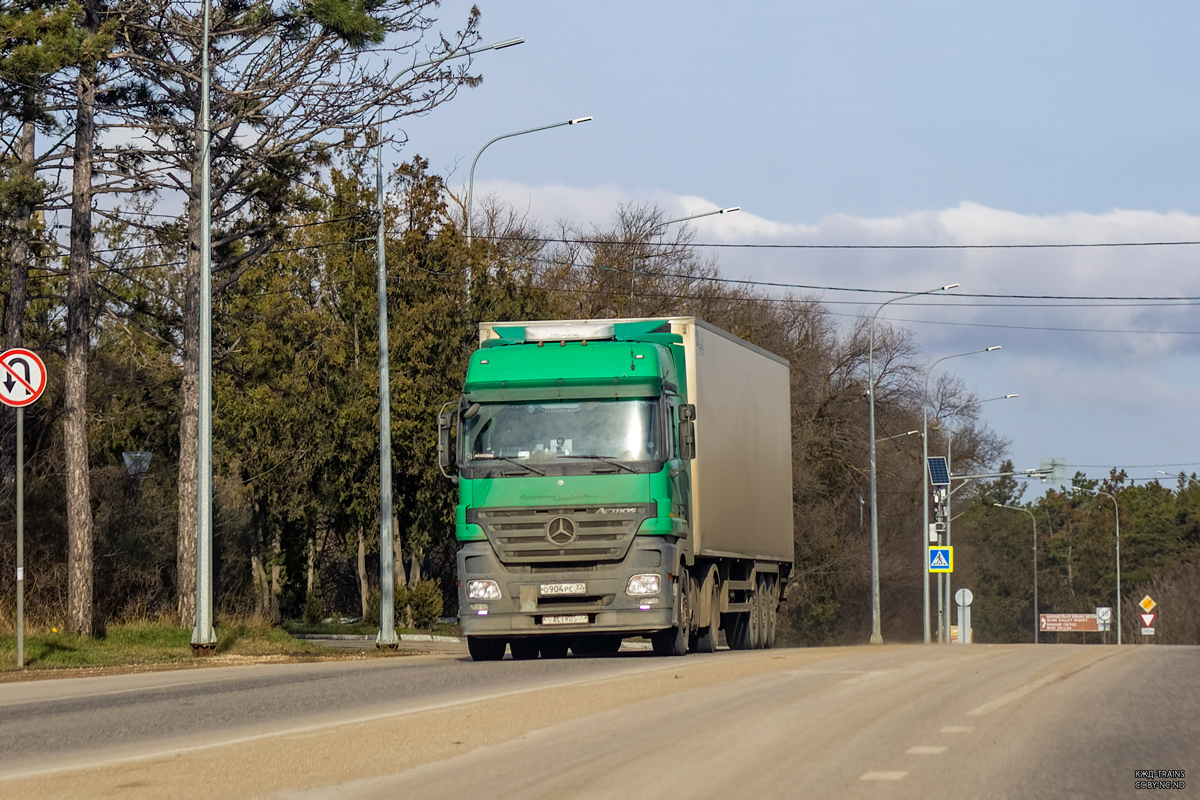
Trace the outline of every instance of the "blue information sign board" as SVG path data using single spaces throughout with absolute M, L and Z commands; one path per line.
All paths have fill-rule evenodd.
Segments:
M 929 562 L 928 567 L 930 573 L 953 573 L 953 547 L 947 546 L 929 547 Z

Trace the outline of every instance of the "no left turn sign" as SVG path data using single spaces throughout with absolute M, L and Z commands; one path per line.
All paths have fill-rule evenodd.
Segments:
M 43 361 L 32 351 L 22 348 L 13 348 L 0 355 L 0 402 L 13 407 L 21 407 L 31 404 L 41 396 L 46 384 L 46 369 Z

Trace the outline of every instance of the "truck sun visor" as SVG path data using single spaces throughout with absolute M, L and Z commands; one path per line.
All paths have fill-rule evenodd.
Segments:
M 525 342 L 547 341 L 612 340 L 615 335 L 614 325 L 610 323 L 573 323 L 569 324 L 542 324 L 525 326 Z

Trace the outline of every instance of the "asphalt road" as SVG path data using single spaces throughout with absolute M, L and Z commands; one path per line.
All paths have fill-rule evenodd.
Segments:
M 1145 797 L 1139 772 L 1182 771 L 1184 786 L 1172 796 L 1200 796 L 1200 669 L 1200 648 L 1153 646 L 890 646 L 737 652 L 669 659 L 630 654 L 609 658 L 475 664 L 459 656 L 433 655 L 368 662 L 262 666 L 0 686 L 0 796 L 267 796 L 286 798 L 381 797 L 661 797 L 1064 798 Z

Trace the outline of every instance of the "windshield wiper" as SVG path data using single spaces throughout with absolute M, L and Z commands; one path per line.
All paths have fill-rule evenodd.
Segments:
M 542 476 L 546 476 L 545 472 L 527 464 L 518 461 L 510 457 L 502 456 L 495 456 L 495 458 L 512 464 Z
M 638 474 L 637 470 L 622 463 L 613 457 L 596 455 L 559 454 L 557 458 L 569 458 L 595 460 L 605 463 L 634 474 Z

